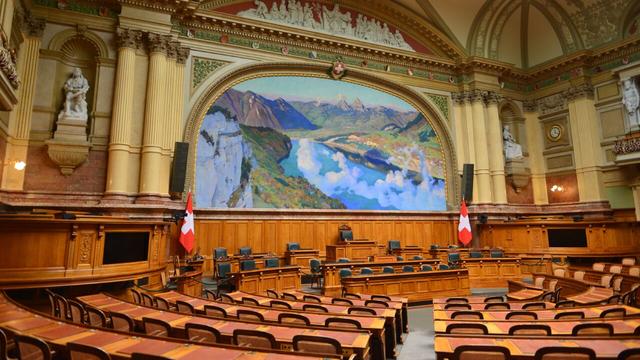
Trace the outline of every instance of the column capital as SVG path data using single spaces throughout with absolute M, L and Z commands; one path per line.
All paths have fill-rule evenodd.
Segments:
M 496 105 L 502 100 L 502 96 L 501 96 L 497 93 L 493 91 L 487 91 L 484 95 L 484 100 L 487 105 Z
M 27 16 L 22 23 L 22 30 L 27 36 L 32 37 L 41 37 L 44 31 L 46 24 L 45 19 L 41 18 L 36 18 L 31 16 Z
M 463 91 L 462 92 L 452 93 L 451 94 L 452 99 L 455 103 L 460 104 L 464 104 L 467 98 L 467 93 Z
M 523 108 L 524 112 L 537 112 L 537 104 L 535 100 L 524 100 L 523 103 Z
M 483 91 L 479 90 L 471 90 L 470 92 L 469 90 L 467 97 L 469 102 L 473 103 L 476 102 L 480 102 L 484 100 Z
M 571 101 L 583 96 L 589 98 L 593 98 L 594 94 L 594 90 L 593 86 L 589 83 L 584 84 L 572 87 L 565 91 L 563 94 L 567 101 Z
M 122 28 L 117 28 L 117 34 L 116 40 L 118 48 L 127 48 L 138 49 L 142 47 L 143 39 L 142 33 L 141 31 Z
M 180 47 L 179 42 L 175 41 L 170 41 L 167 46 L 167 57 L 171 59 L 176 60 L 178 55 L 178 51 Z
M 188 58 L 190 53 L 190 49 L 185 47 L 178 47 L 177 52 L 177 63 L 180 64 L 185 64 Z
M 157 52 L 162 53 L 166 55 L 168 53 L 169 45 L 171 41 L 171 36 L 152 33 L 147 33 L 147 44 L 150 53 Z

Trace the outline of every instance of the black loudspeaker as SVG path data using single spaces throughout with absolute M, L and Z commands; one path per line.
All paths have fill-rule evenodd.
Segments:
M 486 224 L 488 221 L 488 215 L 486 214 L 480 214 L 478 217 L 479 223 L 482 224 Z
M 170 182 L 169 191 L 172 196 L 180 196 L 184 192 L 184 188 L 186 175 L 187 163 L 189 147 L 189 143 L 183 142 L 176 142 L 175 144 L 173 161 Z
M 473 196 L 473 182 L 474 168 L 474 164 L 463 164 L 462 187 L 462 197 L 466 203 L 471 203 Z

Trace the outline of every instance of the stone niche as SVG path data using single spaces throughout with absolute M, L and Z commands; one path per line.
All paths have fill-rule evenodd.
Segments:
M 514 144 L 521 147 L 522 157 L 510 158 L 505 155 L 505 174 L 507 181 L 514 189 L 517 194 L 528 185 L 531 173 L 528 164 L 528 148 L 526 142 L 526 137 L 524 134 L 524 118 L 516 105 L 510 102 L 506 102 L 500 105 L 500 116 L 503 139 L 503 147 L 505 146 L 504 139 L 504 130 L 507 126 L 510 134 L 513 139 Z
M 63 60 L 59 65 L 55 74 L 58 94 L 56 103 L 59 104 L 59 111 L 55 123 L 53 137 L 45 141 L 49 158 L 58 165 L 62 174 L 66 176 L 71 175 L 75 169 L 87 160 L 89 152 L 91 146 L 87 136 L 90 121 L 89 116 L 92 112 L 93 105 L 92 103 L 97 64 L 98 53 L 92 43 L 81 36 L 70 37 L 62 46 L 61 51 Z M 73 78 L 74 71 L 79 71 L 88 84 L 89 88 L 86 92 L 82 111 L 75 109 L 69 109 L 65 107 L 67 90 L 64 89 L 66 82 Z

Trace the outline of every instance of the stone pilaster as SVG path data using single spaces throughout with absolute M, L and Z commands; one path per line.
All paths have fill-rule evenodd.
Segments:
M 9 116 L 8 137 L 4 161 L 2 181 L 0 188 L 8 190 L 23 190 L 25 169 L 14 166 L 21 162 L 26 163 L 27 159 L 29 136 L 31 128 L 31 121 L 33 110 L 33 99 L 35 92 L 39 59 L 39 51 L 41 43 L 41 38 L 45 25 L 45 21 L 41 19 L 28 18 L 23 23 L 23 30 L 25 37 L 19 53 L 16 66 L 18 74 L 21 79 L 22 83 L 18 90 L 18 104 Z
M 489 168 L 489 158 L 486 126 L 485 111 L 482 92 L 478 90 L 470 91 L 469 98 L 471 103 L 472 113 L 472 120 L 475 155 L 475 173 L 477 181 L 477 188 L 474 183 L 474 198 L 477 189 L 477 202 L 483 204 L 492 203 L 492 186 Z
M 167 61 L 166 74 L 167 88 L 172 90 L 165 93 L 165 112 L 166 114 L 163 133 L 162 166 L 160 169 L 160 177 L 162 181 L 161 186 L 163 193 L 168 193 L 169 187 L 174 144 L 173 123 L 178 120 L 175 117 L 176 96 L 178 96 L 176 86 L 176 66 L 177 54 L 179 46 L 179 42 L 169 42 L 167 50 Z
M 175 102 L 174 113 L 174 117 L 177 121 L 174 121 L 174 126 L 172 130 L 174 135 L 174 141 L 181 141 L 183 138 L 183 131 L 184 123 L 183 119 L 184 111 L 184 101 L 185 97 L 184 93 L 185 87 L 184 80 L 186 68 L 186 62 L 189 56 L 190 50 L 181 46 L 178 50 L 176 65 L 176 76 L 175 80 L 176 88 L 176 94 L 174 98 Z M 195 149 L 190 150 L 195 152 Z
M 167 190 L 162 188 L 163 181 L 160 177 L 159 171 L 162 167 L 162 150 L 164 143 L 162 135 L 164 131 L 163 127 L 166 122 L 166 99 L 167 83 L 166 79 L 167 69 L 167 54 L 170 40 L 169 36 L 150 33 L 147 39 L 149 50 L 149 64 L 144 122 L 143 141 L 140 172 L 139 193 L 142 198 L 137 199 L 144 201 L 146 197 L 151 200 L 168 196 Z
M 594 94 L 593 87 L 587 83 L 576 87 L 572 87 L 564 93 L 568 103 L 571 132 L 573 144 L 579 195 L 580 201 L 585 202 L 602 201 L 606 200 L 603 181 L 603 176 L 601 167 L 603 163 L 603 156 L 600 145 L 600 131 L 598 125 L 598 119 L 594 103 Z
M 536 101 L 524 101 L 523 105 L 525 121 L 526 136 L 529 155 L 529 165 L 531 172 L 531 176 L 534 204 L 539 205 L 548 204 L 547 187 L 543 151 L 544 150 L 542 129 L 538 119 L 537 106 Z
M 457 152 L 457 170 L 461 175 L 463 168 L 463 164 L 468 161 L 466 155 L 465 148 L 466 144 L 463 125 L 465 99 L 466 97 L 465 93 L 461 92 L 451 94 L 453 102 L 453 123 L 454 129 L 453 129 L 455 145 Z
M 491 179 L 493 195 L 493 202 L 497 204 L 507 204 L 507 199 L 505 173 L 505 166 L 502 141 L 502 132 L 498 109 L 498 104 L 501 98 L 494 92 L 490 91 L 485 96 L 485 101 L 487 105 L 487 134 L 489 158 L 489 168 Z
M 131 130 L 133 109 L 134 87 L 135 72 L 136 50 L 142 46 L 142 33 L 135 30 L 119 29 L 117 34 L 118 56 L 115 87 L 109 146 L 108 148 L 109 156 L 107 172 L 106 191 L 108 197 L 116 197 L 126 195 L 130 193 L 128 178 L 131 153 Z

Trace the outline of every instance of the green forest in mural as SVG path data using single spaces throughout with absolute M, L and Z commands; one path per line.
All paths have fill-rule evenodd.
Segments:
M 444 164 L 440 141 L 433 129 L 420 112 L 398 97 L 364 86 L 343 81 L 305 77 L 281 76 L 251 79 L 231 87 L 211 106 L 204 118 L 199 133 L 196 163 L 196 206 L 200 208 L 284 208 L 402 210 L 446 210 Z

